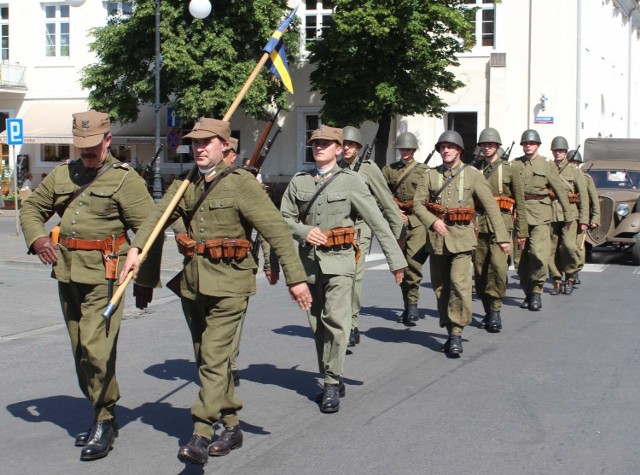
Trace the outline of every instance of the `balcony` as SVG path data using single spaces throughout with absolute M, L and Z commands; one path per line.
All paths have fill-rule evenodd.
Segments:
M 0 71 L 0 89 L 26 89 L 27 85 L 26 84 L 25 73 L 26 67 L 17 63 L 12 63 L 8 61 L 2 61 Z

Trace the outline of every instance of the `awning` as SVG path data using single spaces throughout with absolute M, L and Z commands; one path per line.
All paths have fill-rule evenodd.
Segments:
M 23 120 L 24 144 L 72 144 L 72 114 L 74 113 L 88 110 L 88 104 L 84 102 L 34 103 L 25 104 L 21 109 L 18 118 Z M 122 125 L 116 122 L 111 124 L 111 129 L 114 145 L 123 144 L 154 144 L 154 110 L 150 107 L 142 107 L 137 122 Z M 0 134 L 0 143 L 7 144 L 6 130 Z M 161 139 L 164 141 L 166 133 L 166 128 L 163 124 Z

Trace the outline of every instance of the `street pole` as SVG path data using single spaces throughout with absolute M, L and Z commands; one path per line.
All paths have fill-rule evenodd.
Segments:
M 160 10 L 161 4 L 161 0 L 156 0 L 155 23 L 155 101 L 154 105 L 155 113 L 155 138 L 154 143 L 156 152 L 160 147 L 160 111 L 161 107 L 160 98 L 160 76 L 162 59 L 161 56 L 160 31 L 160 24 L 161 14 Z M 163 194 L 160 164 L 161 160 L 157 160 L 155 165 L 153 187 L 153 198 L 156 203 L 161 199 Z

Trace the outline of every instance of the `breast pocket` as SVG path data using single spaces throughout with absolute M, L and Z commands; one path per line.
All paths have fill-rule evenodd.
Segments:
M 546 173 L 534 171 L 531 180 L 531 184 L 533 188 L 537 191 L 542 191 L 547 188 L 548 179 Z
M 235 214 L 234 199 L 230 197 L 217 197 L 208 199 L 208 205 L 209 213 L 212 225 L 220 225 L 231 222 L 235 222 Z
M 66 206 L 68 201 L 73 193 L 75 188 L 71 184 L 66 186 L 57 186 L 54 191 L 54 208 L 57 209 L 62 208 Z
M 328 213 L 332 215 L 348 215 L 351 210 L 351 206 L 350 201 L 348 198 L 348 193 L 345 191 L 338 191 L 327 194 L 327 201 Z
M 103 216 L 112 214 L 116 209 L 116 205 L 113 199 L 115 191 L 112 189 L 96 189 L 89 192 L 90 200 L 90 210 L 92 214 Z

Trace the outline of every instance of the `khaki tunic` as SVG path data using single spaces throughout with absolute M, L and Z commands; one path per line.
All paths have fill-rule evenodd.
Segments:
M 463 165 L 459 162 L 451 170 L 442 165 L 425 172 L 414 196 L 414 209 L 417 216 L 427 229 L 427 246 L 431 255 L 430 266 L 432 283 L 437 300 L 441 327 L 446 327 L 450 334 L 461 334 L 463 328 L 471 322 L 472 312 L 472 295 L 471 252 L 476 246 L 476 237 L 473 223 L 465 224 L 447 223 L 447 234 L 444 238 L 430 228 L 439 218 L 427 210 L 426 203 L 434 201 L 435 195 L 452 175 L 456 176 L 442 191 L 435 202 L 448 209 L 459 208 L 475 208 L 475 200 L 479 201 L 484 208 L 495 234 L 495 238 L 498 243 L 509 242 L 510 238 L 500 211 L 489 186 L 482 173 L 472 167 L 461 169 Z
M 45 224 L 55 213 L 60 216 L 60 235 L 85 240 L 102 240 L 113 235 L 120 235 L 129 230 L 136 231 L 154 206 L 147 191 L 145 182 L 128 164 L 120 162 L 109 154 L 102 166 L 112 166 L 65 208 L 66 204 L 75 191 L 95 178 L 98 171 L 85 168 L 81 160 L 70 161 L 55 168 L 25 202 L 21 210 L 20 219 L 27 246 L 31 249 L 34 240 L 47 235 Z M 58 261 L 52 267 L 52 275 L 58 282 L 62 311 L 70 338 L 79 386 L 83 393 L 93 403 L 95 419 L 101 420 L 113 418 L 115 405 L 120 396 L 118 383 L 115 375 L 116 347 L 124 304 L 124 296 L 111 317 L 109 338 L 106 334 L 105 320 L 101 315 L 108 303 L 107 287 L 102 252 L 95 250 L 71 250 L 61 244 L 58 248 Z M 152 263 L 158 264 L 162 242 L 153 247 L 147 265 L 141 266 L 138 282 L 152 288 L 159 283 L 159 269 L 154 269 Z M 127 243 L 120 247 L 120 255 L 124 255 L 129 247 Z M 118 273 L 124 263 L 124 259 L 120 259 Z
M 281 211 L 299 245 L 299 253 L 306 271 L 313 299 L 312 307 L 308 314 L 310 325 L 314 335 L 319 368 L 325 379 L 325 383 L 336 384 L 343 372 L 348 338 L 351 327 L 351 302 L 353 279 L 356 271 L 355 252 L 353 246 L 327 248 L 308 245 L 305 240 L 312 228 L 317 227 L 324 231 L 339 227 L 353 227 L 359 214 L 376 235 L 384 252 L 391 270 L 403 269 L 407 264 L 388 224 L 385 220 L 368 188 L 357 174 L 336 165 L 323 176 L 315 170 L 299 172 L 292 178 L 282 198 Z M 302 223 L 300 219 L 302 210 L 306 209 L 327 176 L 334 177 L 313 203 Z
M 403 249 L 408 265 L 401 288 L 405 307 L 409 304 L 417 304 L 419 300 L 419 290 L 423 277 L 422 268 L 428 257 L 428 253 L 426 249 L 426 229 L 414 213 L 407 213 L 408 218 L 405 248 Z M 382 168 L 382 172 L 389 188 L 398 200 L 406 203 L 413 201 L 416 189 L 421 179 L 421 175 L 429 169 L 428 165 L 412 160 L 407 163 L 400 160 Z M 406 178 L 398 188 L 397 183 L 404 177 L 406 170 L 415 167 L 407 179 Z

